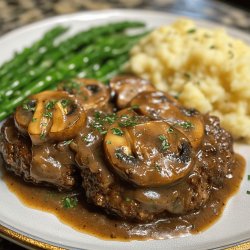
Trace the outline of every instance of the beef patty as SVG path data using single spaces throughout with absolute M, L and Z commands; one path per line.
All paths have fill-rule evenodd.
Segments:
M 232 137 L 220 125 L 218 118 L 207 115 L 201 115 L 197 110 L 183 108 L 174 98 L 163 92 L 156 91 L 149 82 L 134 78 L 119 77 L 111 80 L 110 89 L 92 81 L 83 80 L 66 87 L 70 89 L 76 85 L 78 91 L 68 93 L 64 91 L 48 91 L 40 93 L 31 97 L 24 107 L 18 107 L 15 116 L 15 124 L 12 116 L 2 125 L 1 134 L 0 150 L 9 170 L 29 181 L 38 184 L 54 185 L 60 189 L 71 189 L 76 185 L 78 176 L 76 166 L 80 170 L 84 191 L 89 202 L 104 209 L 108 213 L 130 220 L 149 221 L 162 216 L 178 216 L 197 210 L 203 206 L 209 198 L 212 191 L 222 188 L 225 178 L 229 178 L 235 162 Z M 114 108 L 117 112 L 109 113 Z M 104 98 L 101 90 L 105 93 Z
M 48 185 L 57 187 L 59 189 L 72 189 L 77 183 L 77 177 L 74 156 L 68 146 L 62 143 L 52 144 L 46 143 L 36 146 L 32 144 L 30 138 L 24 135 L 16 128 L 13 117 L 11 117 L 6 120 L 1 129 L 0 151 L 6 164 L 6 168 L 22 178 L 26 181 L 38 184 Z

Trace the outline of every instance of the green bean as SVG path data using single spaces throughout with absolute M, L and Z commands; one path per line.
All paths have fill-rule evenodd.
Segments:
M 19 53 L 15 53 L 13 57 L 7 62 L 4 63 L 0 68 L 0 78 L 9 72 L 10 72 L 17 67 L 27 62 L 28 57 L 33 54 L 37 54 L 37 51 L 42 51 L 44 47 L 45 47 L 49 44 L 50 44 L 59 36 L 64 33 L 68 30 L 68 28 L 60 26 L 58 26 L 46 32 L 42 38 L 36 42 L 30 47 L 28 47 L 24 49 Z

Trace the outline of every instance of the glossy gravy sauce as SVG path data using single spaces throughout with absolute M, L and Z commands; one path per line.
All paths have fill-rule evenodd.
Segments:
M 86 203 L 83 194 L 79 192 L 69 193 L 61 193 L 53 189 L 36 186 L 32 184 L 26 183 L 21 179 L 6 171 L 1 163 L 1 170 L 3 173 L 3 179 L 10 191 L 14 193 L 24 204 L 32 208 L 51 213 L 58 217 L 61 221 L 78 231 L 96 236 L 97 237 L 108 240 L 117 240 L 121 241 L 134 240 L 163 239 L 170 238 L 182 235 L 195 234 L 204 230 L 213 224 L 221 215 L 228 199 L 237 191 L 243 178 L 245 166 L 245 160 L 240 156 L 236 155 L 236 165 L 233 171 L 231 180 L 226 178 L 224 188 L 219 190 L 213 190 L 209 199 L 205 206 L 198 211 L 187 215 L 161 219 L 150 223 L 135 223 L 127 222 L 108 216 L 101 211 Z M 63 205 L 63 198 L 77 195 L 78 201 L 77 207 L 72 208 L 65 208 Z

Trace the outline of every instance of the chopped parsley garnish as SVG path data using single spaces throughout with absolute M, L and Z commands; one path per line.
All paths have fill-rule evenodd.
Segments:
M 248 181 L 250 181 L 250 175 L 248 175 Z
M 66 108 L 71 102 L 71 100 L 66 99 L 62 99 L 64 100 L 61 100 L 61 104 L 63 108 Z
M 121 136 L 124 134 L 122 130 L 118 128 L 112 128 L 111 130 L 114 135 Z
M 164 150 L 164 151 L 168 149 L 170 146 L 170 145 L 167 139 L 164 135 L 159 135 L 158 138 L 159 138 L 161 142 L 162 150 Z
M 124 155 L 120 150 L 116 150 L 115 155 L 117 159 L 123 160 L 124 159 Z
M 120 127 L 130 127 L 134 126 L 138 124 L 138 118 L 134 116 L 133 117 L 125 116 L 127 117 L 123 116 L 121 117 L 121 121 L 118 123 Z
M 103 112 L 96 111 L 94 115 L 94 119 L 91 124 L 92 127 L 102 134 L 107 134 L 106 125 L 110 125 L 114 124 L 117 120 L 119 121 L 118 123 L 119 127 L 128 127 L 137 125 L 138 123 L 137 119 L 139 119 L 135 116 L 130 116 L 125 114 L 118 117 L 116 113 L 106 114 L 101 113 Z M 110 130 L 112 130 L 113 134 L 118 135 L 123 135 L 123 133 L 121 129 L 117 128 L 114 128 Z
M 33 102 L 31 101 L 33 100 L 27 100 L 23 102 L 22 107 L 24 110 L 31 111 L 35 111 L 35 106 Z
M 62 201 L 63 207 L 66 208 L 73 208 L 77 206 L 78 205 L 78 201 L 77 197 L 65 197 Z
M 48 102 L 45 104 L 45 113 L 44 111 L 43 116 L 48 118 L 52 118 L 53 114 L 51 111 L 54 107 L 57 101 L 56 100 L 52 100 Z
M 209 47 L 211 48 L 209 49 L 213 49 L 217 48 L 213 45 Z
M 67 145 L 72 144 L 70 143 L 74 140 L 72 139 L 70 140 L 65 141 L 64 140 L 63 145 Z
M 47 111 L 43 114 L 43 116 L 48 118 L 52 118 L 53 114 L 51 113 L 53 112 Z
M 42 132 L 40 135 L 40 139 L 43 140 L 45 140 L 46 136 L 45 132 Z
M 182 121 L 184 122 L 180 122 L 176 124 L 186 129 L 189 129 L 194 127 L 194 126 L 191 122 L 187 121 Z
M 94 120 L 91 124 L 91 126 L 95 129 L 101 134 L 106 134 L 107 132 L 106 128 L 105 130 L 105 125 L 107 124 L 111 125 L 112 124 L 116 121 L 117 117 L 115 113 L 110 114 L 106 114 L 106 115 L 98 111 L 96 111 L 94 115 Z
M 114 113 L 112 114 L 105 115 L 104 120 L 104 122 L 106 122 L 110 124 L 112 124 L 116 121 L 117 117 L 118 116 Z
M 34 122 L 38 119 L 33 117 L 32 120 L 32 122 Z
M 112 143 L 110 142 L 112 141 L 108 140 L 107 139 L 106 144 L 110 145 Z
M 83 141 L 86 142 L 87 145 L 94 141 L 95 137 L 92 133 L 90 133 L 82 137 Z
M 49 110 L 53 109 L 57 101 L 56 100 L 52 100 L 48 102 L 47 102 L 45 106 L 46 111 L 47 110 Z
M 167 131 L 169 133 L 173 133 L 174 131 L 175 130 L 171 127 L 169 127 Z
M 190 29 L 186 32 L 190 34 L 197 32 L 196 31 L 196 29 L 192 28 L 193 29 Z
M 101 112 L 97 111 L 96 111 L 94 115 L 95 119 L 97 119 L 101 118 Z
M 246 193 L 249 195 L 250 195 L 250 191 L 248 189 Z
M 99 134 L 105 135 L 107 132 L 107 130 L 103 130 L 99 131 L 101 133 Z
M 43 127 L 45 127 L 49 124 L 46 122 L 42 122 L 44 123 L 40 123 L 40 125 Z

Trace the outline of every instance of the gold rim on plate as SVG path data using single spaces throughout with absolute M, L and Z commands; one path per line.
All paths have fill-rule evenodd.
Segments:
M 18 244 L 23 246 L 30 247 L 37 249 L 60 250 L 65 250 L 65 248 L 58 247 L 38 240 L 36 240 L 32 238 L 21 234 L 1 225 L 0 226 L 0 236 L 2 236 L 2 237 L 10 240 Z
M 55 246 L 32 238 L 21 234 L 10 229 L 4 226 L 0 225 L 0 236 L 1 236 L 15 242 L 16 243 L 27 247 L 31 247 L 37 249 L 57 250 L 65 250 L 65 248 Z M 249 250 L 250 248 L 250 241 L 242 243 L 241 243 L 235 246 L 230 247 L 226 247 L 225 249 L 230 250 Z

